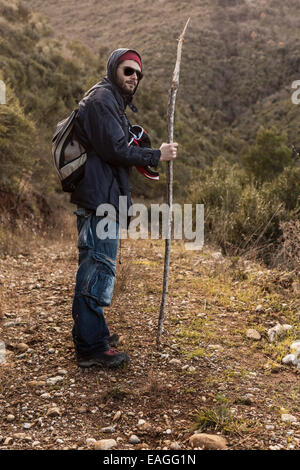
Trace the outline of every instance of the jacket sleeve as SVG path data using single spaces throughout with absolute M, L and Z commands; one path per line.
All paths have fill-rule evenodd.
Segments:
M 148 165 L 157 167 L 161 154 L 160 150 L 156 150 L 147 148 L 142 148 L 135 146 L 129 146 L 124 132 L 118 121 L 117 112 L 111 103 L 95 101 L 91 101 L 86 108 L 84 112 L 84 129 L 89 140 L 95 152 L 106 162 L 114 166 L 122 166 L 126 167 L 135 166 L 144 166 Z

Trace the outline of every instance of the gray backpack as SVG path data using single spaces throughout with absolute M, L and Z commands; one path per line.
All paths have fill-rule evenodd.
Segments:
M 84 174 L 84 167 L 87 157 L 86 149 L 79 142 L 74 131 L 74 124 L 78 109 L 75 109 L 67 118 L 57 124 L 52 141 L 52 153 L 54 165 L 56 169 L 61 182 L 63 191 L 68 192 L 73 192 Z

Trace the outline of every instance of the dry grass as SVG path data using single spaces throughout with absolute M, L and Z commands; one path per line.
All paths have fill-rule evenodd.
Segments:
M 36 249 L 56 241 L 66 241 L 68 242 L 76 240 L 76 233 L 73 225 L 74 221 L 70 214 L 66 213 L 63 221 L 55 222 L 54 225 L 40 227 L 40 225 L 26 220 L 17 219 L 14 225 L 6 229 L 3 223 L 0 233 L 0 252 L 13 256 L 21 254 L 26 255 L 35 251 Z
M 282 269 L 295 270 L 296 272 L 300 272 L 300 219 L 295 219 L 280 224 L 280 227 L 283 233 L 283 237 L 284 241 L 277 252 L 274 257 L 273 264 L 278 266 L 279 264 Z

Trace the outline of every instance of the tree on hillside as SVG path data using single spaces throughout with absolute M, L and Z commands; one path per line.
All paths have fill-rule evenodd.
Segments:
M 242 161 L 247 171 L 255 177 L 260 184 L 266 181 L 270 181 L 284 170 L 285 167 L 289 166 L 292 162 L 291 151 L 285 144 L 285 136 L 278 133 L 277 129 L 274 127 L 267 129 L 261 126 L 256 135 L 256 143 L 249 147 L 248 151 L 242 156 Z

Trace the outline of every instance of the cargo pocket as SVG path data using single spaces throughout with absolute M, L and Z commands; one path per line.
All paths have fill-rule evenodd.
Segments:
M 104 255 L 94 253 L 90 260 L 90 266 L 84 287 L 85 295 L 91 297 L 97 301 L 100 306 L 109 306 L 111 302 L 112 297 L 114 288 L 115 276 L 115 263 Z

